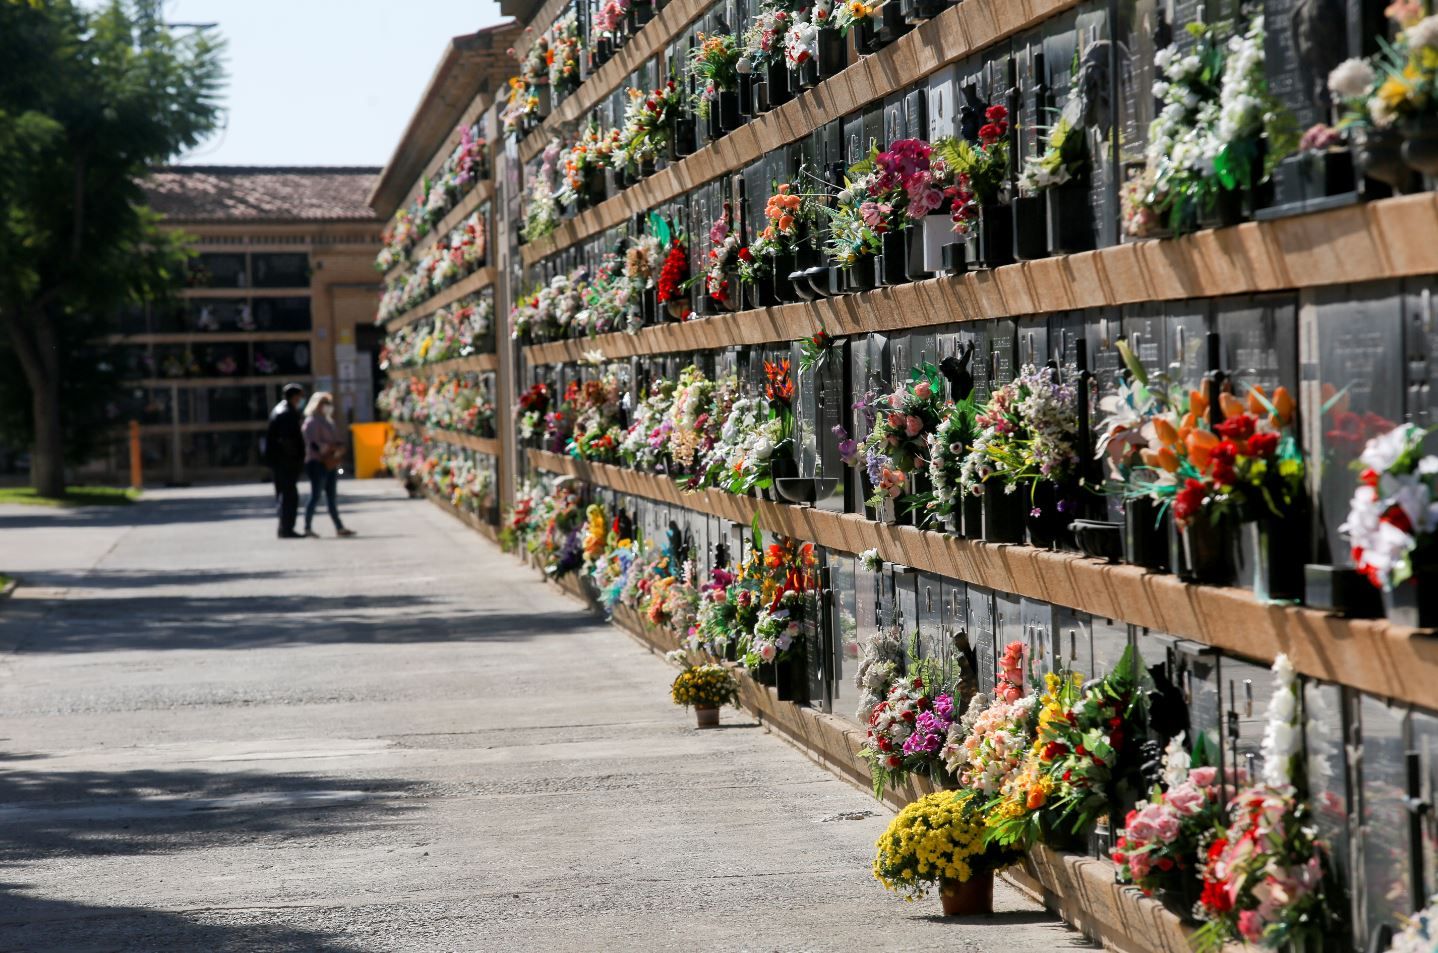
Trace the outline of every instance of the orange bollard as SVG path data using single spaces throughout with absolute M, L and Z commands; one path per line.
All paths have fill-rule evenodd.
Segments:
M 142 488 L 142 460 L 139 421 L 131 419 L 129 423 L 130 484 L 133 489 L 138 490 Z

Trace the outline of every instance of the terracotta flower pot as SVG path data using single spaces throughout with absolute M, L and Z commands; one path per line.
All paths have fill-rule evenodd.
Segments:
M 702 706 L 695 706 L 695 711 L 697 726 L 700 729 L 717 728 L 720 723 L 720 713 L 718 707 Z
M 940 899 L 944 916 L 986 915 L 993 913 L 993 891 L 994 879 L 992 870 L 974 874 L 968 880 L 962 882 L 945 878 L 940 880 Z

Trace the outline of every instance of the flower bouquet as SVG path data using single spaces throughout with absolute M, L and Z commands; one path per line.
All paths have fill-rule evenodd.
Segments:
M 741 101 L 741 107 L 747 115 L 759 115 L 788 101 L 790 97 L 784 41 L 794 15 L 783 0 L 762 0 L 757 11 L 753 12 L 741 42 L 741 56 L 735 67 L 741 78 L 741 91 L 747 86 L 749 91 L 748 103 Z
M 682 321 L 688 318 L 691 313 L 685 291 L 689 281 L 689 263 L 686 245 L 681 237 L 675 236 L 669 245 L 657 281 L 657 300 L 671 318 Z
M 930 685 L 937 680 L 932 673 L 928 678 L 920 674 L 895 678 L 884 697 L 869 710 L 865 740 L 860 753 L 869 766 L 876 798 L 882 796 L 885 789 L 901 784 L 910 773 L 918 773 L 941 782 L 946 769 L 941 753 L 957 715 L 954 698 L 948 692 L 935 692 Z
M 906 515 L 910 516 L 927 502 L 924 491 L 915 485 L 917 477 L 927 477 L 929 468 L 930 436 L 937 430 L 945 413 L 944 381 L 937 367 L 929 363 L 910 369 L 909 380 L 879 401 L 873 408 L 875 415 L 873 426 L 864 446 L 866 468 L 871 488 L 868 506 L 888 511 L 887 503 L 909 497 Z
M 998 796 L 990 802 L 990 835 L 1000 843 L 1022 847 L 1040 841 L 1059 845 L 1092 830 L 1139 774 L 1139 743 L 1147 722 L 1139 683 L 1140 671 L 1136 652 L 1130 647 L 1109 675 L 1086 686 L 1078 673 L 1046 675 L 1044 692 L 1038 701 L 1034 740 L 1019 770 L 1004 783 Z
M 738 685 L 732 673 L 722 664 L 710 663 L 696 666 L 687 664 L 671 685 L 671 696 L 675 704 L 695 708 L 699 728 L 718 727 L 719 708 L 726 704 L 738 706 Z
M 976 791 L 990 801 L 1002 793 L 1023 766 L 1035 733 L 1038 695 L 1023 693 L 1024 682 L 1022 670 L 1024 643 L 1016 641 L 1008 644 L 1001 658 L 998 681 L 992 699 L 981 693 L 973 695 L 962 718 L 951 728 L 941 753 L 948 771 L 964 789 Z
M 982 798 L 972 791 L 937 791 L 906 806 L 890 824 L 877 843 L 873 874 L 885 887 L 912 900 L 924 895 L 930 885 L 938 884 L 945 915 L 992 913 L 993 873 L 1017 862 L 1022 853 L 990 842 L 986 833 Z
M 1042 201 L 1046 227 L 1041 250 L 1044 254 L 1068 254 L 1090 250 L 1095 246 L 1088 183 L 1090 160 L 1088 136 L 1083 113 L 1085 101 L 1079 76 L 1068 99 L 1053 124 L 1044 133 L 1044 146 L 1038 154 L 1027 156 L 1017 182 L 1020 199 Z M 1031 244 L 1038 245 L 1038 235 Z
M 1165 752 L 1162 785 L 1155 785 L 1147 800 L 1140 801 L 1126 815 L 1123 828 L 1110 851 L 1120 882 L 1138 887 L 1146 896 L 1162 893 L 1173 898 L 1184 916 L 1188 916 L 1197 900 L 1197 871 L 1208 842 L 1221 824 L 1224 796 L 1217 783 L 1217 769 L 1210 766 L 1191 766 L 1192 758 L 1183 746 L 1183 734 L 1171 740 Z
M 1153 91 L 1163 105 L 1149 129 L 1144 171 L 1137 180 L 1139 187 L 1125 192 L 1124 220 L 1130 235 L 1147 238 L 1165 228 L 1174 234 L 1205 224 L 1233 225 L 1242 217 L 1244 197 L 1267 178 L 1273 167 L 1296 147 L 1298 137 L 1291 115 L 1269 94 L 1264 67 L 1264 17 L 1256 16 L 1239 32 L 1223 36 L 1224 25 L 1193 25 L 1196 42 L 1186 53 L 1173 45 L 1157 52 L 1154 61 L 1159 77 Z
M 709 236 L 711 243 L 703 279 L 707 299 L 716 302 L 725 310 L 737 310 L 740 306 L 744 263 L 754 261 L 749 249 L 744 247 L 737 232 L 732 228 L 732 213 L 730 205 L 726 202 L 720 215 L 711 226 Z
M 960 480 L 963 491 L 984 497 L 984 538 L 992 542 L 1022 542 L 1024 516 L 1031 544 L 1048 547 L 1067 538 L 1067 525 L 1078 504 L 1079 444 L 1077 387 L 1052 367 L 1023 366 L 1015 379 L 995 389 L 975 420 L 980 430 L 962 466 Z M 1000 500 L 999 483 L 1007 500 Z
M 1205 923 L 1194 935 L 1195 948 L 1206 952 L 1220 950 L 1226 941 L 1244 941 L 1276 950 L 1309 941 L 1320 945 L 1332 914 L 1323 894 L 1326 866 L 1326 846 L 1318 838 L 1307 800 L 1299 714 L 1300 686 L 1287 656 L 1280 654 L 1273 664 L 1275 682 L 1262 749 L 1262 782 L 1239 792 L 1228 806 L 1230 822 L 1208 846 L 1203 866 L 1201 895 L 1194 912 Z
M 612 154 L 612 161 L 615 169 L 625 169 L 634 174 L 643 175 L 651 171 L 660 151 L 669 149 L 674 121 L 679 118 L 683 105 L 682 96 L 674 81 L 670 80 L 663 86 L 648 93 L 632 88 L 626 90 L 629 100 L 618 140 Z
M 1412 424 L 1403 424 L 1368 441 L 1356 465 L 1363 469 L 1341 532 L 1348 538 L 1355 568 L 1385 594 L 1390 616 L 1404 624 L 1428 627 L 1438 621 L 1438 600 L 1433 596 L 1432 573 L 1438 566 L 1438 504 L 1438 456 L 1423 454 L 1423 443 L 1429 432 Z
M 739 82 L 738 64 L 743 54 L 739 38 L 732 35 L 705 34 L 701 32 L 695 37 L 694 44 L 689 51 L 689 72 L 696 89 L 693 98 L 694 113 L 700 118 L 709 122 L 709 136 L 712 140 L 740 125 L 738 86 Z
M 977 131 L 977 140 L 947 139 L 934 143 L 934 151 L 953 180 L 955 191 L 950 208 L 951 229 L 958 239 L 958 245 L 946 246 L 944 267 L 950 271 L 961 272 L 968 268 L 993 268 L 1013 262 L 1013 228 L 1011 210 L 1004 204 L 1010 169 L 1008 110 L 996 103 L 985 108 L 984 121 Z
M 777 184 L 767 201 L 764 214 L 766 223 L 756 236 L 750 236 L 749 258 L 739 264 L 740 282 L 756 286 L 757 306 L 766 307 L 777 303 L 799 301 L 800 297 L 788 277 L 798 269 L 797 253 L 805 232 L 805 226 L 813 217 L 813 205 L 789 182 Z

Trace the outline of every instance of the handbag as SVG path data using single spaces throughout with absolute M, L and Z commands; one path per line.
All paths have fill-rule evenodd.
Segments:
M 330 445 L 321 453 L 321 459 L 327 470 L 334 470 L 339 468 L 343 464 L 346 452 L 346 448 L 341 445 Z

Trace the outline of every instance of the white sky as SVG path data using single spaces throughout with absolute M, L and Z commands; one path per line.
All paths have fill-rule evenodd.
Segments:
M 502 21 L 496 0 L 164 0 L 167 22 L 214 22 L 227 41 L 228 85 L 224 96 L 228 117 L 225 129 L 178 161 L 191 164 L 238 165 L 383 165 L 389 157 L 449 39 Z

